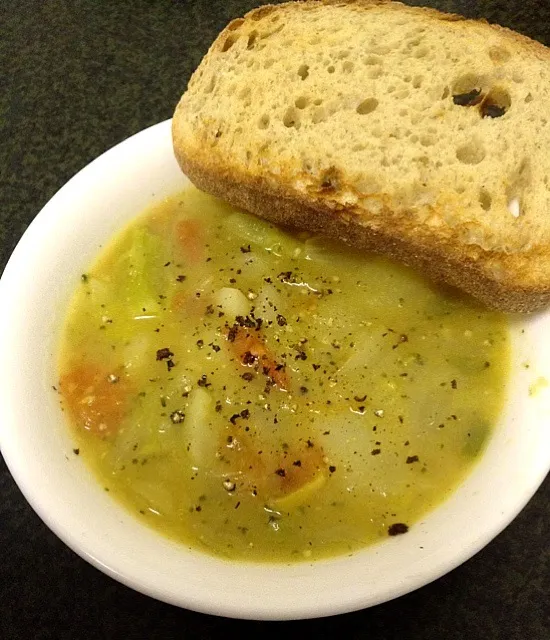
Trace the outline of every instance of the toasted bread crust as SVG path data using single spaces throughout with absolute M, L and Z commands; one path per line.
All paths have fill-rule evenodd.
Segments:
M 462 240 L 466 224 L 442 229 L 438 235 L 420 225 L 411 212 L 395 209 L 391 200 L 383 193 L 375 195 L 381 208 L 375 220 L 366 216 L 361 206 L 344 204 L 335 197 L 330 188 L 307 189 L 305 193 L 296 190 L 283 173 L 281 180 L 253 171 L 247 171 L 218 154 L 200 139 L 201 130 L 185 133 L 178 123 L 186 116 L 183 98 L 176 110 L 173 126 L 174 149 L 178 161 L 183 170 L 198 187 L 275 223 L 306 229 L 338 239 L 354 247 L 383 254 L 419 269 L 431 278 L 457 287 L 473 296 L 489 307 L 508 312 L 531 312 L 550 305 L 550 247 L 534 238 L 531 247 L 517 251 L 488 249 Z M 466 30 L 472 25 L 497 32 L 537 59 L 550 62 L 550 50 L 538 43 L 507 29 L 426 8 L 411 7 L 386 0 L 307 0 L 300 4 L 301 8 L 338 5 L 355 6 L 361 11 L 380 6 L 394 11 L 420 13 L 436 21 L 462 22 Z M 248 21 L 254 22 L 272 13 L 292 8 L 297 3 L 287 3 L 279 5 L 265 5 L 230 23 L 213 44 L 204 62 L 223 48 L 230 34 Z M 531 267 L 534 263 L 542 265 L 534 276 Z M 538 275 L 545 270 L 549 272 L 543 279 Z M 438 216 L 437 207 L 432 207 L 432 214 Z M 471 220 L 468 228 L 476 227 Z
M 355 5 L 359 8 L 367 10 L 370 8 L 383 6 L 393 10 L 421 13 L 438 21 L 451 22 L 462 22 L 466 24 L 479 24 L 504 34 L 522 46 L 530 48 L 544 59 L 550 60 L 550 50 L 543 44 L 513 30 L 494 23 L 490 23 L 485 19 L 471 19 L 459 14 L 443 12 L 430 7 L 410 6 L 396 0 L 299 0 L 303 6 L 332 5 Z M 244 17 L 235 19 L 221 32 L 216 41 L 228 30 L 230 30 L 235 21 L 239 21 L 251 19 L 256 20 L 282 8 L 293 5 L 297 2 L 293 0 L 276 5 L 265 4 L 246 13 Z
M 469 294 L 491 309 L 513 313 L 533 312 L 550 305 L 550 289 L 539 290 L 520 286 L 514 287 L 489 277 L 476 260 L 462 256 L 458 257 L 440 247 L 412 243 L 398 234 L 391 234 L 391 228 L 373 230 L 360 224 L 345 212 L 336 215 L 333 209 L 327 206 L 311 205 L 298 199 L 293 195 L 243 175 L 239 176 L 214 165 L 207 166 L 188 155 L 176 144 L 175 151 L 177 160 L 184 172 L 197 187 L 249 212 L 253 213 L 274 223 L 300 229 L 306 229 L 341 241 L 353 247 L 385 255 L 421 271 L 434 281 L 454 286 Z

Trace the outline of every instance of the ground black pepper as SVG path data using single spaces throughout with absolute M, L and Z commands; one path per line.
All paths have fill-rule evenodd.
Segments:
M 388 535 L 390 536 L 394 536 L 404 534 L 408 532 L 409 526 L 403 523 L 393 523 L 388 529 Z
M 211 386 L 211 382 L 210 384 L 207 380 L 207 376 L 208 375 L 204 374 L 198 379 L 197 383 L 199 387 L 207 388 Z
M 175 354 L 167 347 L 157 350 L 156 355 L 156 359 L 157 361 L 161 361 L 165 359 L 171 358 Z
M 246 351 L 243 356 L 242 359 L 242 363 L 247 366 L 249 366 L 254 365 L 258 358 L 258 356 L 254 354 L 249 351 Z

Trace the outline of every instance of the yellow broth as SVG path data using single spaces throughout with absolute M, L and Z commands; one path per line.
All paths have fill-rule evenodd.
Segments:
M 103 486 L 146 524 L 190 546 L 233 559 L 286 562 L 345 554 L 391 535 L 403 534 L 458 486 L 482 452 L 501 411 L 509 365 L 508 323 L 503 315 L 482 309 L 451 291 L 439 289 L 405 267 L 303 234 L 290 234 L 191 188 L 149 209 L 114 239 L 82 278 L 68 311 L 60 352 L 60 397 L 78 444 L 75 449 L 93 469 Z

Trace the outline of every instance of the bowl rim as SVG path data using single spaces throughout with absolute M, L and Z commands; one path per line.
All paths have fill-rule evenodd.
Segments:
M 238 604 L 232 600 L 222 601 L 205 598 L 204 593 L 181 593 L 177 589 L 152 585 L 140 571 L 128 572 L 128 565 L 121 565 L 116 558 L 106 558 L 90 538 L 84 543 L 82 537 L 66 526 L 60 509 L 52 507 L 51 500 L 36 483 L 32 463 L 22 457 L 22 450 L 17 436 L 18 410 L 9 385 L 0 385 L 0 413 L 9 417 L 0 422 L 1 450 L 9 470 L 26 499 L 45 524 L 68 546 L 86 561 L 118 581 L 140 592 L 171 604 L 210 614 L 258 620 L 282 620 L 328 616 L 357 610 L 393 599 L 423 586 L 447 573 L 474 555 L 502 531 L 524 507 L 543 481 L 550 468 L 550 455 L 537 457 L 537 463 L 527 469 L 522 482 L 515 490 L 513 504 L 507 508 L 477 535 L 470 535 L 463 547 L 438 558 L 433 566 L 423 567 L 402 577 L 399 583 L 381 590 L 374 596 L 364 592 L 349 594 L 340 600 L 336 594 L 332 601 L 324 600 L 319 604 L 310 597 L 307 604 L 300 604 L 299 593 L 293 593 L 283 602 L 266 602 L 261 593 L 256 600 L 250 598 Z M 7 264 L 0 282 L 0 298 L 16 304 L 26 295 L 20 288 L 20 274 L 25 272 L 29 250 L 38 239 L 49 233 L 50 223 L 60 207 L 66 207 L 67 200 L 86 196 L 86 190 L 95 188 L 95 179 L 104 174 L 106 165 L 115 166 L 120 156 L 125 156 L 149 145 L 156 145 L 166 153 L 172 120 L 167 120 L 142 131 L 114 146 L 82 169 L 57 192 L 36 216 L 19 242 Z M 263 573 L 280 572 L 281 567 L 273 571 L 274 564 L 230 562 L 191 552 L 201 558 L 197 561 L 215 570 L 224 571 L 223 566 L 238 572 L 243 568 L 261 582 Z M 296 580 L 322 565 L 335 570 L 342 565 L 341 558 L 291 565 L 294 569 L 282 569 Z M 14 327 L 10 325 L 11 314 L 4 314 L 0 319 L 0 353 L 7 353 L 13 348 L 9 341 L 9 336 L 14 336 Z M 6 368 L 5 359 L 0 364 L 0 372 L 7 381 L 10 373 Z M 544 321 L 550 320 L 550 311 L 532 322 Z M 369 549 L 354 554 L 355 559 L 370 553 Z M 160 540 L 161 535 L 155 532 L 152 536 Z M 116 505 L 116 510 L 122 510 L 122 506 Z

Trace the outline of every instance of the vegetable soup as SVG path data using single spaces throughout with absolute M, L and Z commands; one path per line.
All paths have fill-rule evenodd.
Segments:
M 116 236 L 82 278 L 69 307 L 60 349 L 60 399 L 76 441 L 75 452 L 85 458 L 104 488 L 145 523 L 187 545 L 230 559 L 286 562 L 346 554 L 389 536 L 405 534 L 426 512 L 443 501 L 473 467 L 496 424 L 503 404 L 510 359 L 507 317 L 482 309 L 453 291 L 436 287 L 408 268 L 307 234 L 287 232 L 191 188 L 152 207 Z

